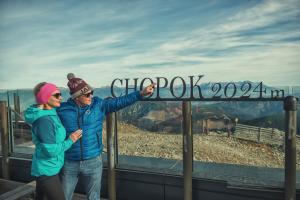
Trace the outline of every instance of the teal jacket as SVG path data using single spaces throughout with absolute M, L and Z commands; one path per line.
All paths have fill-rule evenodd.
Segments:
M 33 105 L 28 108 L 25 113 L 25 118 L 26 122 L 32 125 L 32 140 L 35 145 L 35 151 L 32 158 L 31 175 L 38 177 L 43 175 L 50 176 L 55 175 L 59 173 L 64 163 L 64 154 L 66 150 L 70 148 L 73 142 L 70 138 L 66 139 L 66 131 L 58 117 L 55 109 L 48 110 L 44 110 L 37 107 L 38 106 Z

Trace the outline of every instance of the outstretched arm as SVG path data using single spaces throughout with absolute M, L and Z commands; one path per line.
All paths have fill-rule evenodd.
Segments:
M 115 98 L 107 99 L 103 100 L 103 102 L 101 106 L 102 111 L 106 114 L 108 113 L 115 112 L 127 106 L 131 105 L 142 98 L 142 97 L 150 95 L 154 92 L 155 86 L 156 84 L 154 83 L 149 85 L 142 90 L 141 91 L 137 91 L 130 93 L 130 94 Z

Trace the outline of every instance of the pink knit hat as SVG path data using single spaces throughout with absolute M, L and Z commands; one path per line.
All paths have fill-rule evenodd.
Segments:
M 59 91 L 56 85 L 55 85 L 51 83 L 47 83 L 41 87 L 39 91 L 36 95 L 35 98 L 36 98 L 36 102 L 39 104 L 44 104 L 48 103 L 48 101 L 51 96 L 55 91 Z

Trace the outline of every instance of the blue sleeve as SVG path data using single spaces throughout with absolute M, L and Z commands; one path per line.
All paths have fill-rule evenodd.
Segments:
M 50 117 L 46 116 L 40 118 L 33 123 L 33 131 L 40 142 L 43 143 L 53 144 L 56 143 L 55 134 L 55 128 L 53 122 Z
M 101 105 L 101 109 L 105 114 L 118 111 L 119 110 L 127 106 L 131 105 L 142 98 L 140 92 L 141 91 L 137 91 L 130 93 L 130 94 L 115 98 L 108 99 L 104 99 Z

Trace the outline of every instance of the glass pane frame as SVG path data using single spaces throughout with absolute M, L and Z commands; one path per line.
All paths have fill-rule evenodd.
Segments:
M 253 137 L 243 138 L 239 132 L 235 128 L 239 121 L 234 116 L 231 120 L 232 126 L 226 127 L 226 123 L 223 123 L 224 127 L 217 127 L 217 120 L 212 120 L 215 125 L 209 124 L 213 127 L 213 131 L 209 131 L 207 135 L 207 121 L 203 120 L 202 124 L 193 120 L 193 128 L 194 132 L 193 137 L 194 155 L 194 164 L 193 177 L 198 178 L 205 178 L 226 181 L 230 184 L 242 184 L 249 185 L 282 187 L 284 185 L 285 175 L 284 161 L 285 163 L 284 140 L 285 132 L 282 130 L 275 130 L 271 128 L 259 128 L 255 129 L 251 126 L 246 126 L 242 128 L 253 130 Z M 197 102 L 193 109 L 193 116 L 197 115 Z M 251 157 L 245 157 L 243 162 L 241 164 L 242 155 L 246 153 Z M 202 128 L 201 133 L 195 132 L 195 127 Z M 257 163 L 255 159 L 259 154 L 262 159 Z M 250 148 L 249 144 L 252 144 L 251 150 L 244 148 L 240 148 L 246 145 Z M 273 156 L 278 156 L 279 162 L 277 164 Z M 282 115 L 282 119 L 284 122 L 284 115 Z M 230 155 L 232 150 L 233 154 Z
M 182 163 L 183 157 L 182 140 L 182 115 L 180 102 L 139 102 L 137 106 L 140 109 L 148 109 L 142 106 L 160 106 L 164 107 L 165 104 L 177 104 L 176 108 L 180 108 L 181 109 L 176 111 L 178 115 L 174 118 L 170 117 L 170 113 L 166 113 L 159 109 L 155 111 L 151 111 L 152 118 L 140 116 L 136 122 L 130 121 L 122 121 L 122 117 L 127 116 L 127 115 L 121 112 L 131 112 L 131 110 L 135 110 L 135 112 L 140 112 L 133 107 L 125 108 L 128 109 L 124 111 L 122 110 L 118 111 L 118 134 L 117 132 L 118 140 L 118 159 L 117 168 L 124 169 L 128 169 L 169 174 L 182 175 L 183 171 Z M 155 117 L 162 118 L 171 120 L 177 118 L 176 126 L 170 127 L 168 123 L 162 124 L 160 120 L 151 120 Z

